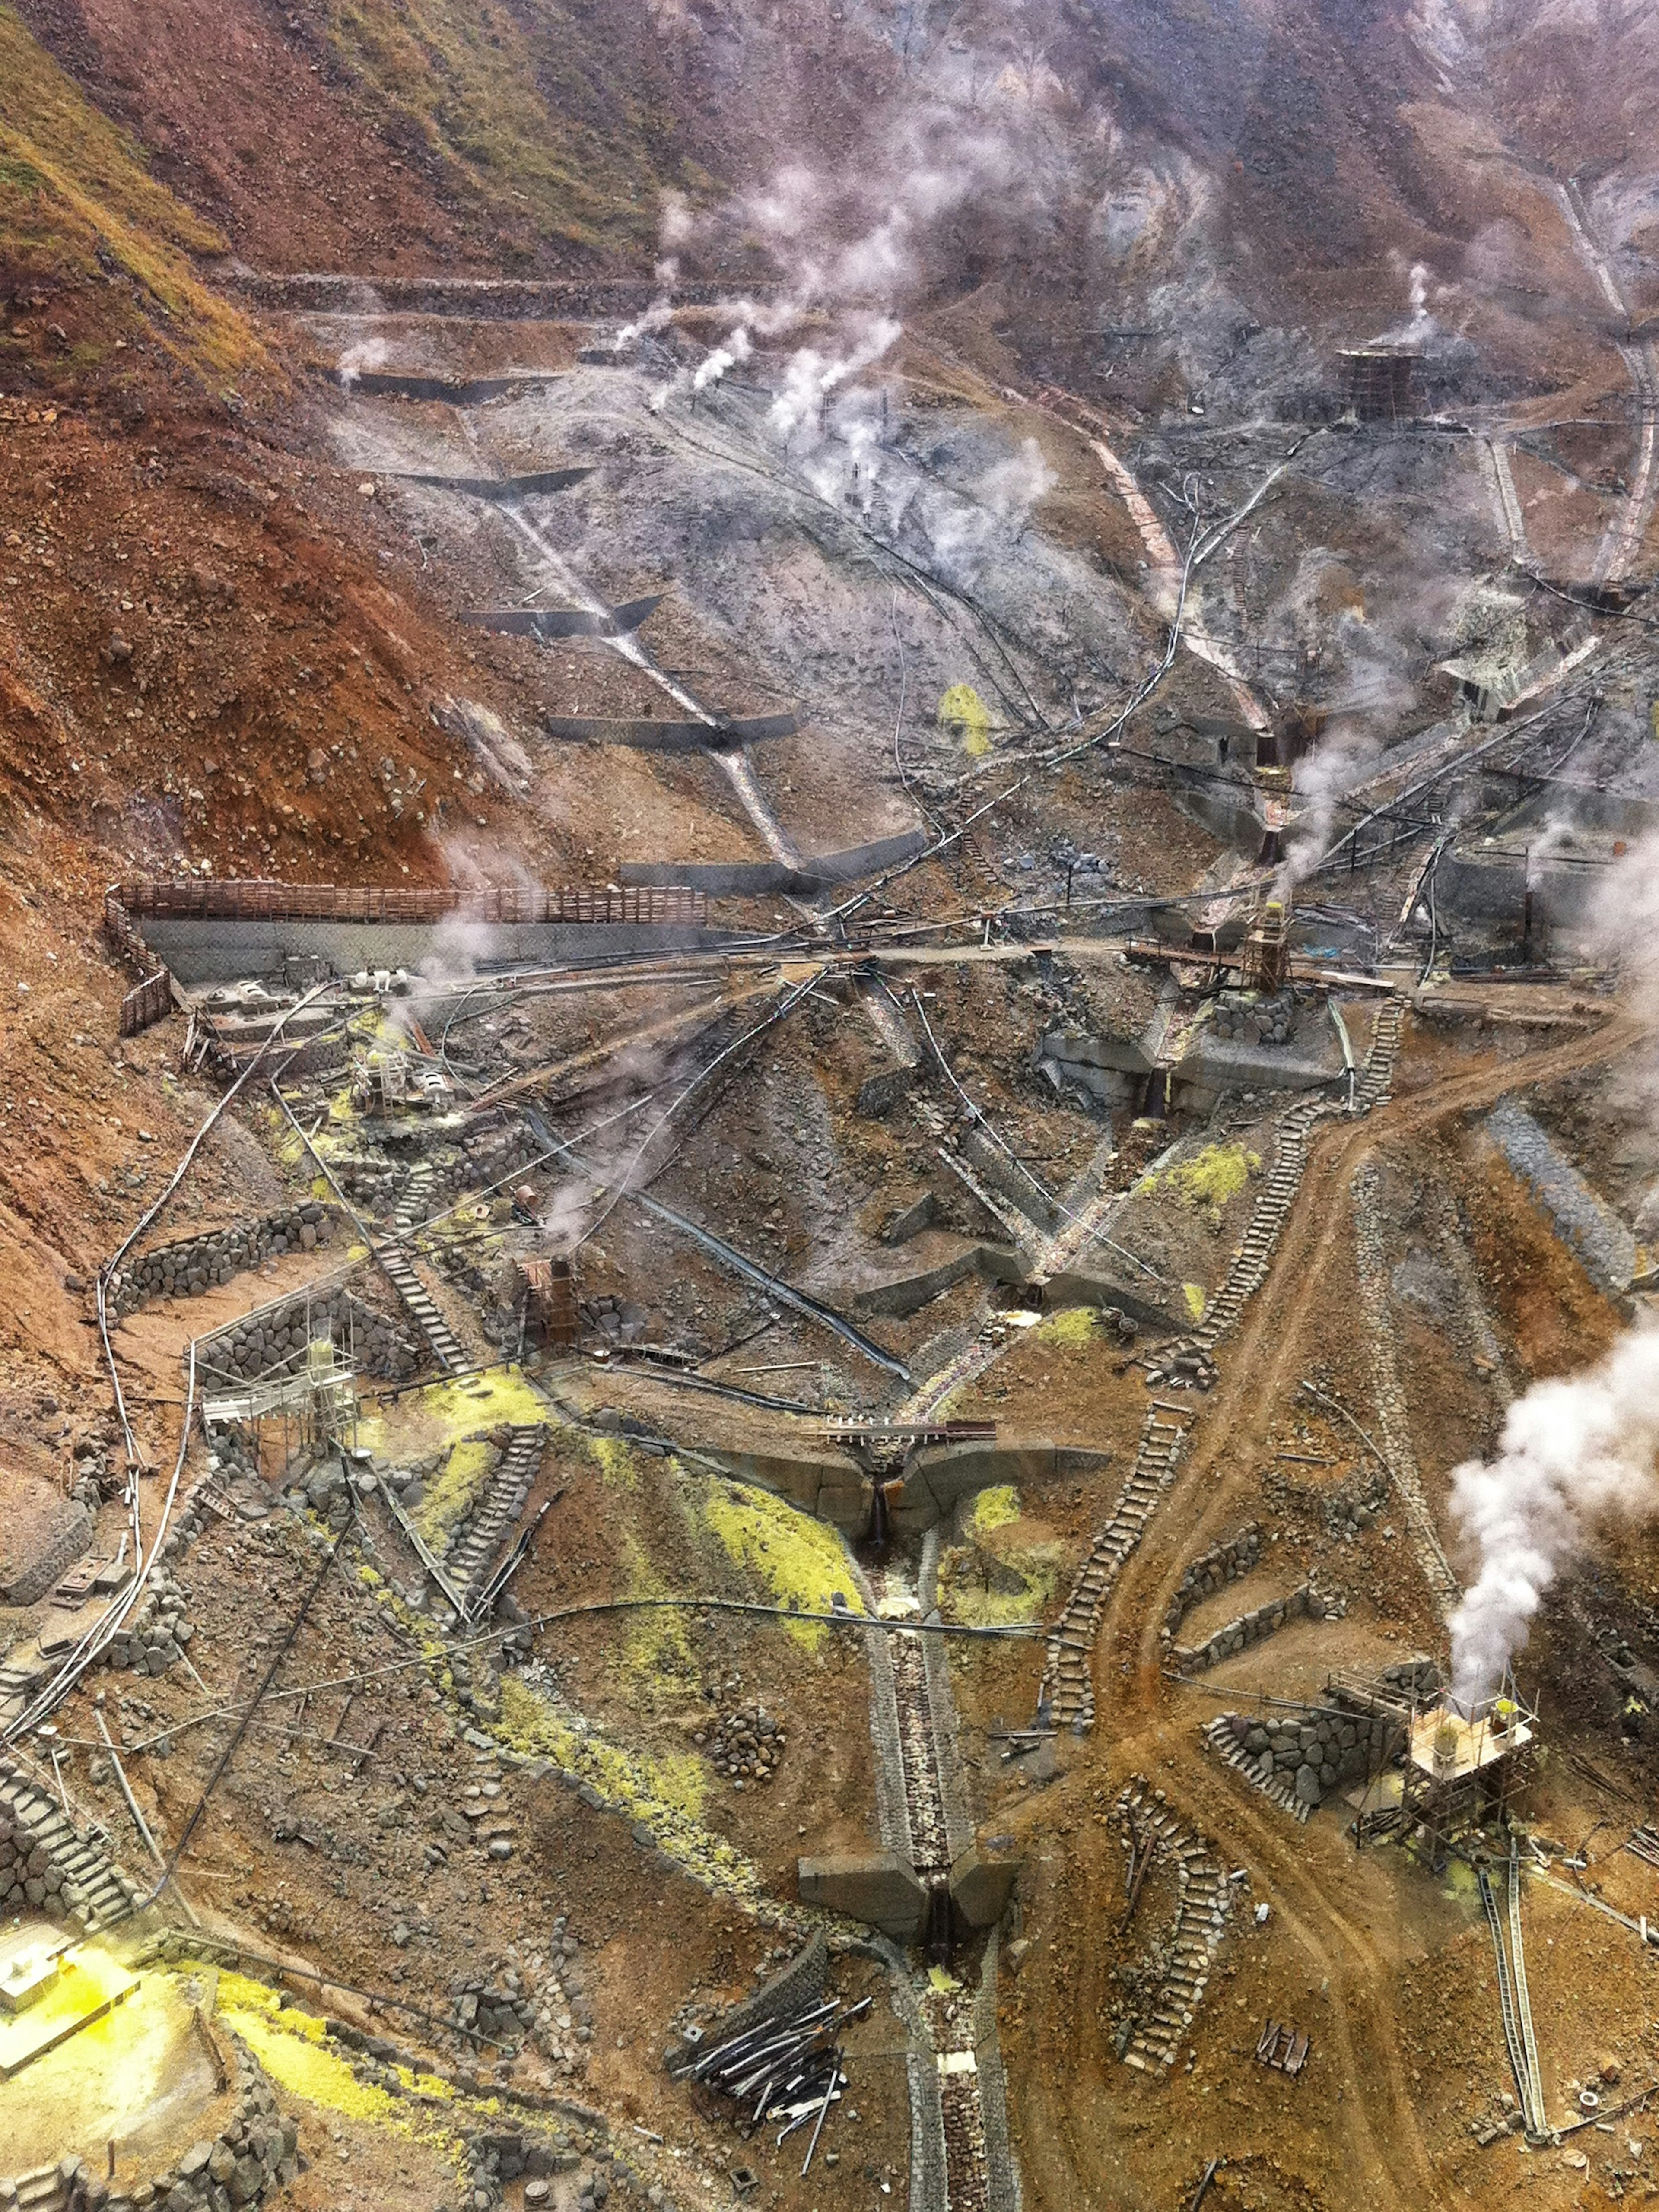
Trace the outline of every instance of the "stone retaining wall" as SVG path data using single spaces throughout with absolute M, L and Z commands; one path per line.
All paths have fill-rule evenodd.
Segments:
M 1188 1612 L 1206 1597 L 1252 1571 L 1262 1549 L 1262 1534 L 1259 1522 L 1249 1522 L 1236 1534 L 1190 1562 L 1166 1613 L 1163 1633 L 1166 1640 L 1172 1637 Z
M 34 1605 L 82 1555 L 90 1543 L 94 1516 L 83 1505 L 77 1505 L 66 1522 L 33 1559 L 21 1565 L 5 1580 L 0 1580 L 0 1602 L 19 1607 Z
M 1400 1722 L 1357 1711 L 1349 1712 L 1334 1706 L 1285 1708 L 1282 1704 L 1261 1719 L 1237 1712 L 1224 1717 L 1241 1749 L 1291 1782 L 1297 1802 L 1315 1808 L 1333 1790 L 1367 1775 L 1386 1763 L 1404 1740 Z
M 332 1215 L 320 1201 L 308 1200 L 252 1221 L 212 1231 L 153 1250 L 129 1262 L 111 1279 L 107 1299 L 112 1311 L 119 1318 L 155 1297 L 200 1295 L 276 1255 L 330 1244 L 336 1230 Z
M 251 1380 L 281 1368 L 298 1369 L 305 1361 L 308 1342 L 326 1334 L 337 1346 L 351 1343 L 356 1370 L 380 1377 L 402 1381 L 416 1371 L 416 1352 L 390 1320 L 338 1284 L 323 1293 L 301 1294 L 258 1310 L 199 1343 L 198 1356 L 222 1374 Z
M 234 2054 L 236 2100 L 233 2117 L 216 2138 L 198 2141 L 169 2169 L 159 2172 L 131 2195 L 112 2193 L 110 2184 L 82 2166 L 70 2196 L 70 2212 L 137 2212 L 141 2205 L 165 2206 L 168 2212 L 226 2212 L 261 2203 L 273 2191 L 297 2179 L 298 2123 L 282 2114 L 264 2070 L 240 2040 L 222 2026 L 212 2030 L 216 2039 L 229 2044 Z
M 1346 1601 L 1322 1595 L 1310 1583 L 1303 1583 L 1284 1597 L 1268 1602 L 1222 1626 L 1198 1648 L 1188 1648 L 1170 1644 L 1168 1655 L 1182 1674 L 1202 1671 L 1275 1633 L 1290 1620 L 1300 1618 L 1340 1618 L 1346 1611 Z
M 100 1659 L 112 1668 L 158 1676 L 180 1662 L 196 1631 L 187 1614 L 185 1594 L 174 1577 L 159 1570 L 151 1576 L 137 1604 L 105 1647 Z

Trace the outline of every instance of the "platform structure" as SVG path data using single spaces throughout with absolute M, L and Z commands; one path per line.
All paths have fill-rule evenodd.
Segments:
M 11 2079 L 27 2065 L 110 2013 L 139 1986 L 139 1978 L 97 1944 L 78 1942 L 49 1921 L 31 1919 L 0 1930 L 0 2083 Z
M 1439 1862 L 1457 1838 L 1492 1821 L 1505 1822 L 1533 1776 L 1538 1741 L 1538 1715 L 1521 1701 L 1511 1677 L 1507 1677 L 1501 1691 L 1463 1712 L 1443 1695 L 1412 1706 L 1407 1723 L 1401 1781 L 1399 1831 L 1405 1837 L 1420 1832 L 1432 1863 Z
M 356 1449 L 358 1400 L 351 1346 L 338 1347 L 329 1335 L 310 1338 L 303 1365 L 285 1365 L 269 1374 L 226 1388 L 222 1384 L 203 1401 L 203 1420 L 207 1430 L 236 1425 L 249 1431 L 258 1451 L 273 1430 L 279 1434 L 283 1466 L 286 1468 L 298 1452 L 319 1453 L 331 1445 Z

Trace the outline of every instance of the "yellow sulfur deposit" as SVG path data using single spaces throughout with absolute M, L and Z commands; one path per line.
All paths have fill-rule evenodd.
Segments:
M 939 699 L 937 718 L 939 728 L 957 738 L 969 757 L 982 757 L 990 749 L 990 714 L 983 700 L 972 685 L 959 684 L 949 687 Z
M 628 1674 L 649 1689 L 659 1686 L 683 1688 L 696 1683 L 696 1662 L 687 1631 L 687 1616 L 679 1611 L 665 1608 L 624 1615 L 623 1642 L 624 1664 Z M 653 1565 L 648 1554 L 632 1531 L 623 1532 L 621 1552 L 627 1596 L 636 1599 L 661 1598 L 673 1594 Z
M 844 1551 L 833 1529 L 769 1492 L 733 1483 L 708 1487 L 703 1516 L 732 1560 L 759 1577 L 774 1602 L 806 1611 L 828 1611 L 834 1592 L 844 1593 L 854 1612 L 865 1610 L 852 1585 Z M 829 1631 L 821 1621 L 788 1622 L 788 1634 L 806 1648 L 815 1648 Z
M 386 2123 L 409 2131 L 409 2115 L 399 2101 L 377 2086 L 359 2081 L 343 2058 L 324 2045 L 322 2023 L 297 2010 L 277 2010 L 275 1992 L 237 1975 L 226 1972 L 220 1977 L 217 2012 L 225 2025 L 243 2039 L 278 2086 L 319 2106 L 348 2117 Z
M 981 1536 L 999 1527 L 1011 1523 L 1018 1519 L 1021 1509 L 1017 1488 L 1012 1485 L 1003 1485 L 983 1490 L 976 1497 L 967 1522 L 967 1533 L 973 1537 Z
M 585 1439 L 588 1450 L 600 1469 L 603 1479 L 608 1485 L 632 1491 L 639 1487 L 639 1463 L 623 1438 L 604 1436 L 591 1436 Z
M 1215 1215 L 1245 1188 L 1250 1176 L 1261 1170 L 1261 1157 L 1241 1145 L 1207 1145 L 1190 1158 L 1144 1178 L 1136 1189 L 1146 1194 L 1165 1189 L 1184 1206 L 1207 1207 Z
M 427 1485 L 421 1503 L 410 1516 L 428 1544 L 441 1548 L 449 1534 L 473 1507 L 497 1454 L 486 1440 L 463 1441 L 454 1446 L 443 1469 Z
M 359 1441 L 364 1448 L 381 1457 L 398 1452 L 416 1459 L 499 1425 L 555 1425 L 550 1409 L 518 1366 L 511 1365 L 456 1381 L 439 1382 L 406 1395 L 381 1409 L 365 1410 L 359 1420 Z
M 509 1673 L 501 1681 L 500 1717 L 494 1731 L 506 1745 L 527 1755 L 544 1757 L 592 1791 L 600 1804 L 646 1830 L 655 1844 L 696 1880 L 744 1898 L 757 1897 L 762 1887 L 758 1870 L 741 1851 L 701 1824 L 706 1773 L 696 1753 L 659 1754 L 632 1750 L 605 1736 L 544 1691 Z
M 1093 1310 L 1087 1307 L 1075 1307 L 1062 1311 L 1042 1322 L 1033 1334 L 1038 1341 L 1073 1348 L 1081 1348 L 1094 1340 L 1097 1328 L 1097 1317 Z

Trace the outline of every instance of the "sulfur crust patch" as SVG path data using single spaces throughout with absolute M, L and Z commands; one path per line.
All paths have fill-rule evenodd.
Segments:
M 769 1492 L 735 1484 L 710 1486 L 703 1507 L 704 1519 L 732 1561 L 760 1577 L 775 1602 L 817 1613 L 829 1610 L 832 1594 L 841 1591 L 854 1613 L 865 1609 L 852 1584 L 846 1556 L 838 1537 L 828 1526 Z M 815 1649 L 829 1632 L 823 1622 L 805 1620 L 787 1622 L 787 1632 L 805 1649 Z

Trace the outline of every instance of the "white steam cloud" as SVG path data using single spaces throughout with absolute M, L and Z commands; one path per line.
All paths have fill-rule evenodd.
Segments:
M 1370 341 L 1371 344 L 1394 346 L 1425 344 L 1437 333 L 1439 325 L 1427 307 L 1429 286 L 1432 273 L 1423 263 L 1412 264 L 1407 278 L 1409 317 Z
M 1650 1322 L 1626 1334 L 1596 1367 L 1581 1376 L 1541 1382 L 1510 1408 L 1496 1459 L 1466 1462 L 1454 1473 L 1450 1504 L 1464 1534 L 1480 1547 L 1480 1571 L 1451 1620 L 1453 1699 L 1463 1710 L 1494 1692 L 1511 1657 L 1526 1642 L 1531 1621 L 1562 1565 L 1597 1519 L 1613 1514 L 1632 1519 L 1650 1510 L 1659 1495 L 1654 1462 L 1659 1452 L 1659 1323 Z
M 337 364 L 337 373 L 342 386 L 349 390 L 365 372 L 371 372 L 380 368 L 389 357 L 389 349 L 385 339 L 374 337 L 360 341 L 347 349 L 342 355 Z
M 902 334 L 902 310 L 923 283 L 932 243 L 943 222 L 971 205 L 1018 198 L 1030 168 L 1018 152 L 1030 116 L 1010 115 L 1001 125 L 937 93 L 917 98 L 865 153 L 828 176 L 792 162 L 763 185 L 714 210 L 695 214 L 678 194 L 665 203 L 663 246 L 676 254 L 726 241 L 761 245 L 779 272 L 779 289 L 771 297 L 733 299 L 726 308 L 730 328 L 695 373 L 684 373 L 655 397 L 659 408 L 678 392 L 703 392 L 750 354 L 757 340 L 778 340 L 810 320 L 813 336 L 790 355 L 769 424 L 782 443 L 816 446 L 828 397 L 890 353 Z M 666 321 L 678 262 L 667 259 L 664 297 L 617 343 L 636 336 L 654 317 Z
M 612 350 L 619 354 L 642 337 L 666 326 L 672 320 L 672 292 L 678 278 L 678 262 L 669 256 L 659 262 L 653 273 L 659 290 L 651 304 L 638 319 L 623 327 L 612 342 Z M 670 195 L 671 210 L 665 211 L 664 226 L 665 233 L 670 227 L 670 214 L 679 210 L 678 195 Z
M 1478 1573 L 1451 1621 L 1453 1698 L 1464 1706 L 1493 1692 L 1562 1565 L 1600 1517 L 1641 1517 L 1659 1504 L 1659 1318 L 1646 1317 L 1624 1335 L 1597 1365 L 1579 1376 L 1540 1382 L 1510 1408 L 1497 1456 L 1491 1462 L 1469 1462 L 1454 1473 L 1451 1504 L 1464 1533 L 1478 1549 Z M 1659 841 L 1651 836 L 1611 870 L 1592 920 L 1601 951 L 1621 960 L 1627 997 L 1649 1019 L 1659 1021 Z

